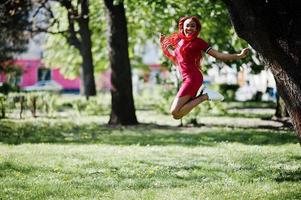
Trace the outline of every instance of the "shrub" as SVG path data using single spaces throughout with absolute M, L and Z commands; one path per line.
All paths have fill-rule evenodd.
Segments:
M 84 114 L 89 115 L 107 114 L 109 109 L 105 109 L 105 107 L 101 101 L 100 97 L 98 96 L 96 97 L 90 97 L 89 100 L 84 99 L 86 98 L 81 98 L 71 101 L 72 108 L 76 111 L 77 115 L 78 115 Z M 66 106 L 66 101 L 65 104 Z
M 6 95 L 11 92 L 16 92 L 20 91 L 20 90 L 19 86 L 15 86 L 5 82 L 1 84 L 0 87 L 0 93 L 6 94 Z

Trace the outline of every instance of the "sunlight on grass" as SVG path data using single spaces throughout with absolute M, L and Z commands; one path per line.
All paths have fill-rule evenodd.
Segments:
M 183 199 L 187 200 L 222 199 L 301 199 L 301 150 L 295 134 L 291 129 L 271 120 L 264 120 L 256 117 L 264 115 L 256 111 L 250 114 L 249 110 L 244 110 L 240 116 L 233 117 L 229 114 L 222 116 L 200 116 L 199 120 L 202 124 L 195 127 L 187 126 L 179 127 L 179 121 L 172 120 L 169 116 L 163 115 L 150 111 L 138 111 L 141 124 L 136 126 L 109 126 L 105 124 L 109 116 L 82 116 L 74 115 L 49 118 L 2 119 L 0 125 L 0 199 L 134 199 L 159 199 L 170 200 Z M 232 104 L 233 109 L 238 105 Z
M 201 199 L 205 198 L 214 199 L 226 198 L 237 199 L 243 198 L 254 199 L 258 198 L 265 199 L 270 199 L 284 194 L 291 198 L 298 197 L 301 193 L 299 189 L 301 184 L 300 151 L 298 144 L 290 144 L 278 146 L 248 146 L 236 143 L 221 143 L 214 147 L 182 147 L 173 145 L 169 146 L 139 146 L 135 145 L 125 146 L 99 145 L 77 145 L 26 144 L 15 146 L 1 145 L 1 162 L 0 169 L 1 185 L 0 196 L 4 198 L 10 197 L 21 198 L 77 198 L 84 197 L 89 199 L 95 197 L 111 199 L 118 199 L 122 197 L 128 199 L 184 199 Z M 295 173 L 295 177 L 291 177 L 291 173 Z

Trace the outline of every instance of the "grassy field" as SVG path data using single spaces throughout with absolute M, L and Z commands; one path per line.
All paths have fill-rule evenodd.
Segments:
M 289 127 L 283 127 L 281 123 L 268 119 L 273 113 L 273 109 L 263 106 L 232 104 L 231 112 L 223 116 L 202 116 L 199 120 L 201 125 L 195 127 L 189 126 L 179 127 L 179 122 L 165 116 L 152 111 L 137 111 L 137 116 L 141 124 L 136 126 L 106 126 L 108 116 L 80 116 L 70 114 L 53 118 L 28 118 L 21 120 L 12 118 L 0 120 L 0 199 L 142 199 L 190 199 L 218 199 L 301 199 L 301 150 L 294 132 Z

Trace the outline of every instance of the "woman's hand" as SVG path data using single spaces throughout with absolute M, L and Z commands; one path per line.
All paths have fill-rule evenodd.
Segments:
M 249 51 L 249 48 L 245 48 L 240 52 L 242 53 L 238 54 L 239 59 L 242 59 L 246 57 Z

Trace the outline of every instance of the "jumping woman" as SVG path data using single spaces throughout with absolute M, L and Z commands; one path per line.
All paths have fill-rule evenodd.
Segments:
M 202 53 L 206 53 L 222 61 L 231 61 L 245 58 L 248 52 L 248 48 L 243 49 L 240 54 L 232 54 L 222 53 L 211 48 L 207 42 L 200 38 L 198 36 L 201 30 L 201 24 L 199 19 L 195 16 L 191 16 L 187 17 L 183 17 L 179 20 L 178 27 L 178 31 L 168 36 L 160 35 L 160 42 L 163 53 L 178 67 L 182 77 L 183 82 L 171 106 L 171 113 L 174 119 L 180 119 L 191 111 L 195 107 L 204 101 L 208 100 L 215 101 L 221 101 L 225 98 L 220 93 L 210 90 L 205 87 L 199 96 L 197 93 L 203 83 L 203 76 L 201 70 Z

